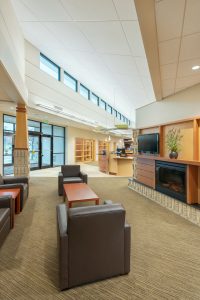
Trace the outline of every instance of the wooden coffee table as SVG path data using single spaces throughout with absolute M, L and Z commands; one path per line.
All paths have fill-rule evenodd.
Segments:
M 67 196 L 68 203 L 68 207 L 70 208 L 72 207 L 72 203 L 83 202 L 91 201 L 95 201 L 96 205 L 99 205 L 99 198 L 91 189 L 86 183 L 74 183 L 72 184 L 65 184 L 63 185 L 64 191 L 64 201 Z
M 14 204 L 15 209 L 15 213 L 18 214 L 20 213 L 20 190 L 19 188 L 16 188 L 12 189 L 0 189 L 0 196 L 11 196 L 15 205 Z M 14 226 L 14 210 L 11 214 L 11 228 L 15 227 Z

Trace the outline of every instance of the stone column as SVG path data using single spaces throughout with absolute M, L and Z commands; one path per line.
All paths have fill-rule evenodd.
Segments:
M 135 179 L 137 175 L 137 159 L 134 155 L 137 155 L 138 153 L 138 140 L 139 130 L 133 130 L 133 177 Z
M 27 115 L 26 106 L 23 104 L 18 104 L 17 108 L 16 109 L 16 131 L 15 135 L 14 152 L 14 175 L 17 176 L 29 176 L 29 158 L 28 137 L 28 132 Z

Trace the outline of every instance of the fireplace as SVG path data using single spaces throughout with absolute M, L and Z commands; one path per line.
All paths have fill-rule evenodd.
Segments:
M 179 200 L 186 202 L 186 165 L 182 164 L 171 163 L 169 162 L 156 161 L 156 190 Z

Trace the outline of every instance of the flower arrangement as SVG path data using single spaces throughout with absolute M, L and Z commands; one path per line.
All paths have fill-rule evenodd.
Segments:
M 166 136 L 166 143 L 167 147 L 170 152 L 169 157 L 172 158 L 176 158 L 178 157 L 178 153 L 181 149 L 181 140 L 183 136 L 180 133 L 180 129 L 173 128 L 169 130 Z

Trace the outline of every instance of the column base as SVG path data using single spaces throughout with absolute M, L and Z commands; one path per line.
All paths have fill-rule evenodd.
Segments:
M 29 176 L 30 169 L 29 162 L 29 153 L 28 149 L 14 149 L 14 175 L 17 176 Z

